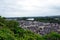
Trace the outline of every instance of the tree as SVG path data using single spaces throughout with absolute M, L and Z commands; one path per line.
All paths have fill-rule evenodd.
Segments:
M 59 34 L 55 32 L 51 32 L 51 33 L 44 36 L 44 39 L 47 40 L 60 40 L 60 34 Z

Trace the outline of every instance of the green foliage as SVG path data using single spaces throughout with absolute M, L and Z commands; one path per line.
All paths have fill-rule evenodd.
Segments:
M 14 20 L 11 20 L 7 22 L 6 25 L 7 26 L 10 28 L 14 28 L 20 25 L 19 24 L 19 23 Z
M 59 34 L 55 32 L 51 32 L 51 33 L 44 36 L 44 39 L 47 40 L 60 40 L 60 34 Z
M 25 17 L 21 17 L 23 18 L 17 18 L 18 22 L 20 20 L 27 20 L 29 18 Z
M 59 23 L 60 25 L 60 20 L 56 20 L 55 18 L 45 17 L 37 17 L 39 18 L 34 18 L 35 21 L 46 22 L 55 23 Z
M 16 38 L 15 39 L 14 35 L 12 31 L 10 31 L 10 29 L 2 27 L 4 28 L 0 29 L 0 39 L 7 40 L 15 40 Z
M 5 18 L 1 17 L 0 18 L 0 40 L 38 40 L 38 38 L 41 39 L 43 38 L 39 35 L 32 32 L 28 30 L 22 29 L 23 28 L 19 27 L 19 23 L 17 21 L 13 20 L 6 20 Z

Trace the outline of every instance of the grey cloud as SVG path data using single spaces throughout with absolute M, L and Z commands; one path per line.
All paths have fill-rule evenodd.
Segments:
M 43 7 L 45 6 L 42 7 L 38 6 L 32 6 L 36 8 L 37 9 L 30 11 L 32 10 L 26 10 L 22 9 L 23 7 L 21 3 L 21 5 L 17 5 L 16 2 L 16 0 L 0 0 L 0 15 L 4 16 L 8 16 L 6 17 L 11 16 L 46 16 L 50 15 L 48 16 L 53 15 L 60 15 L 60 6 L 58 5 L 51 5 L 47 7 L 48 6 Z M 21 0 L 19 1 L 23 1 L 25 0 Z

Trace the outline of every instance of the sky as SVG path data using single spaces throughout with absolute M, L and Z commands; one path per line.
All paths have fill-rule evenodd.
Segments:
M 0 16 L 9 17 L 26 17 L 39 16 L 49 16 L 60 15 L 60 0 L 0 0 Z

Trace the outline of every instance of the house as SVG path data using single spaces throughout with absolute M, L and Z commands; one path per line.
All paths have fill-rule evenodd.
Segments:
M 33 21 L 35 19 L 33 18 L 28 18 L 27 20 Z

